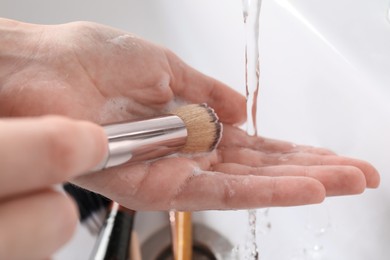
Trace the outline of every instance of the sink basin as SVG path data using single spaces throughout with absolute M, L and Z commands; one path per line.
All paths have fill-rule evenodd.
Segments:
M 258 117 L 259 133 L 265 136 L 310 145 L 326 147 L 340 154 L 360 158 L 371 162 L 383 174 L 380 189 L 367 191 L 359 196 L 328 198 L 322 205 L 270 209 L 268 215 L 259 214 L 258 240 L 260 259 L 281 260 L 320 259 L 347 260 L 386 260 L 390 254 L 390 176 L 385 174 L 390 170 L 390 43 L 389 0 L 330 0 L 326 1 L 292 0 L 264 0 L 260 19 L 261 29 L 260 34 L 261 76 Z M 170 48 L 195 68 L 228 84 L 244 94 L 244 32 L 240 0 L 154 1 L 119 0 L 114 2 L 89 0 L 81 1 L 72 0 L 53 3 L 49 0 L 23 3 L 24 8 L 20 9 L 20 1 L 3 0 L 0 4 L 0 16 L 38 23 L 58 23 L 76 20 L 91 20 L 127 30 Z M 194 213 L 194 221 L 212 227 L 229 240 L 239 251 L 243 249 L 248 232 L 247 211 L 208 211 Z M 84 228 L 80 227 L 73 240 L 56 255 L 55 259 L 87 259 L 94 240 Z M 136 226 L 141 242 L 146 241 L 153 233 L 167 225 L 167 214 L 160 212 L 142 212 L 137 215 Z

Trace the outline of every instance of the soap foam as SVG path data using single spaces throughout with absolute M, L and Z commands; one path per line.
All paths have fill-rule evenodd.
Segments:
M 137 37 L 133 35 L 128 34 L 124 34 L 107 40 L 107 42 L 108 42 L 121 47 L 122 48 L 129 49 L 135 47 L 140 47 L 137 43 L 136 41 Z

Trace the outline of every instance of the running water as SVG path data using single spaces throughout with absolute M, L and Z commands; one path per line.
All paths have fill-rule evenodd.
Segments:
M 250 135 L 257 135 L 257 122 L 256 118 L 258 93 L 259 89 L 260 68 L 259 63 L 259 21 L 261 5 L 262 0 L 243 0 L 243 17 L 245 29 L 245 36 L 246 40 L 245 49 L 245 72 L 247 107 L 247 133 Z
M 259 88 L 260 67 L 259 64 L 259 21 L 261 5 L 261 0 L 242 0 L 243 8 L 243 17 L 245 29 L 245 38 L 246 42 L 245 47 L 245 69 L 246 91 L 247 128 L 247 134 L 253 136 L 257 135 L 257 122 L 256 118 L 257 110 L 257 103 Z M 259 252 L 257 244 L 256 232 L 257 222 L 257 210 L 252 209 L 248 211 L 249 236 L 245 248 L 245 259 L 250 260 L 255 260 L 259 259 Z

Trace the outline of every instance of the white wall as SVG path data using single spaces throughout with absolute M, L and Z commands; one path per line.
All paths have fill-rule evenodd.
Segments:
M 385 260 L 390 258 L 390 202 L 390 180 L 386 174 L 390 168 L 390 24 L 386 19 L 388 0 L 330 0 L 326 1 L 312 0 L 264 0 L 261 18 L 261 90 L 259 104 L 259 130 L 262 135 L 302 143 L 327 147 L 345 155 L 361 158 L 372 162 L 382 174 L 382 184 L 378 190 L 370 190 L 359 196 L 329 198 L 322 206 L 314 206 L 270 209 L 269 220 L 272 225 L 271 231 L 264 235 L 259 234 L 260 255 L 262 260 L 299 260 L 299 252 L 314 240 L 324 246 L 323 259 L 342 260 Z M 175 0 L 145 1 L 129 0 L 105 1 L 99 0 L 69 1 L 37 0 L 33 1 L 1 0 L 0 5 L 0 16 L 36 23 L 59 23 L 78 20 L 91 20 L 124 29 L 166 46 L 174 51 L 188 63 L 201 71 L 221 80 L 244 93 L 244 36 L 240 0 Z M 207 223 L 226 235 L 236 245 L 241 245 L 245 241 L 247 216 L 245 211 L 230 212 L 202 212 L 195 215 L 196 220 Z M 57 255 L 56 259 L 86 259 L 93 240 L 81 227 L 74 240 Z M 161 213 L 148 213 L 139 214 L 137 225 L 141 240 L 145 240 L 152 231 L 149 224 L 152 219 L 162 226 L 167 217 Z M 312 231 L 305 226 L 309 224 L 329 227 L 323 236 L 315 238 Z M 311 214 L 323 213 L 311 219 Z

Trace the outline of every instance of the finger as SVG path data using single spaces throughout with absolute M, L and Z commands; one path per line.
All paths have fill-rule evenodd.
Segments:
M 234 209 L 270 207 L 279 206 L 291 206 L 311 204 L 322 202 L 325 196 L 325 190 L 323 185 L 318 181 L 312 178 L 298 177 L 277 177 L 251 176 L 238 176 L 219 173 L 205 173 L 194 176 L 186 182 L 176 195 L 171 203 L 174 208 L 189 211 L 198 210 L 219 209 L 223 210 Z
M 221 155 L 223 162 L 237 163 L 254 167 L 278 165 L 289 165 L 312 166 L 318 165 L 325 166 L 325 165 L 332 166 L 352 166 L 361 170 L 365 176 L 367 185 L 370 188 L 374 188 L 379 185 L 380 179 L 378 172 L 372 165 L 364 161 L 335 155 L 323 155 L 301 152 L 286 154 L 267 154 L 249 149 L 241 148 L 235 149 L 229 148 L 221 151 Z
M 75 180 L 77 184 L 91 190 L 101 192 L 112 199 L 127 207 L 139 210 L 167 210 L 171 209 L 182 210 L 229 209 L 238 209 L 271 206 L 288 206 L 315 203 L 322 201 L 325 195 L 324 186 L 318 181 L 312 178 L 296 177 L 281 177 L 275 178 L 259 176 L 237 176 L 215 172 L 202 171 L 194 161 L 184 158 L 167 158 L 150 163 L 140 164 L 110 170 L 93 176 L 83 176 Z M 94 178 L 93 183 L 89 178 Z
M 52 116 L 33 119 L 10 119 L 0 121 L 0 197 L 41 188 L 56 183 L 65 181 L 79 174 L 86 172 L 102 161 L 105 155 L 107 147 L 107 141 L 104 132 L 100 127 L 88 122 L 70 120 L 65 118 Z
M 27 197 L 21 197 L 0 203 L 0 259 L 43 259 L 51 255 L 70 239 L 78 222 L 78 215 L 77 210 L 73 202 L 63 194 L 50 190 L 38 192 Z M 26 219 L 26 212 L 28 216 Z
M 231 163 L 222 163 L 214 166 L 214 170 L 217 171 L 230 174 L 243 175 L 270 176 L 268 177 L 294 176 L 311 177 L 321 182 L 325 187 L 327 196 L 346 195 L 358 194 L 363 192 L 366 187 L 366 180 L 362 171 L 356 167 L 350 166 L 305 166 L 283 165 L 277 166 L 253 167 Z
M 104 194 L 107 197 L 129 208 L 139 210 L 164 210 L 171 209 L 170 204 L 171 199 L 186 181 L 186 180 L 199 171 L 197 163 L 187 158 L 163 158 L 153 162 L 147 162 L 130 165 L 125 165 L 105 170 L 97 174 L 80 176 L 72 181 L 77 185 L 83 187 L 89 190 Z
M 281 153 L 304 152 L 316 154 L 327 155 L 334 155 L 335 153 L 327 149 L 309 146 L 301 145 L 297 145 L 293 143 L 274 139 L 264 138 L 257 136 L 250 136 L 243 130 L 233 126 L 229 125 L 224 125 L 223 136 L 219 147 L 241 147 L 250 148 L 254 150 L 263 151 L 270 154 L 275 153 L 281 154 Z
M 196 103 L 206 103 L 215 110 L 222 122 L 233 124 L 243 123 L 246 117 L 245 110 L 245 97 L 226 85 L 214 79 L 203 74 L 187 65 L 174 54 L 168 51 L 167 52 L 167 56 L 169 60 L 174 77 L 173 81 L 171 83 L 171 88 L 175 94 L 184 99 Z

